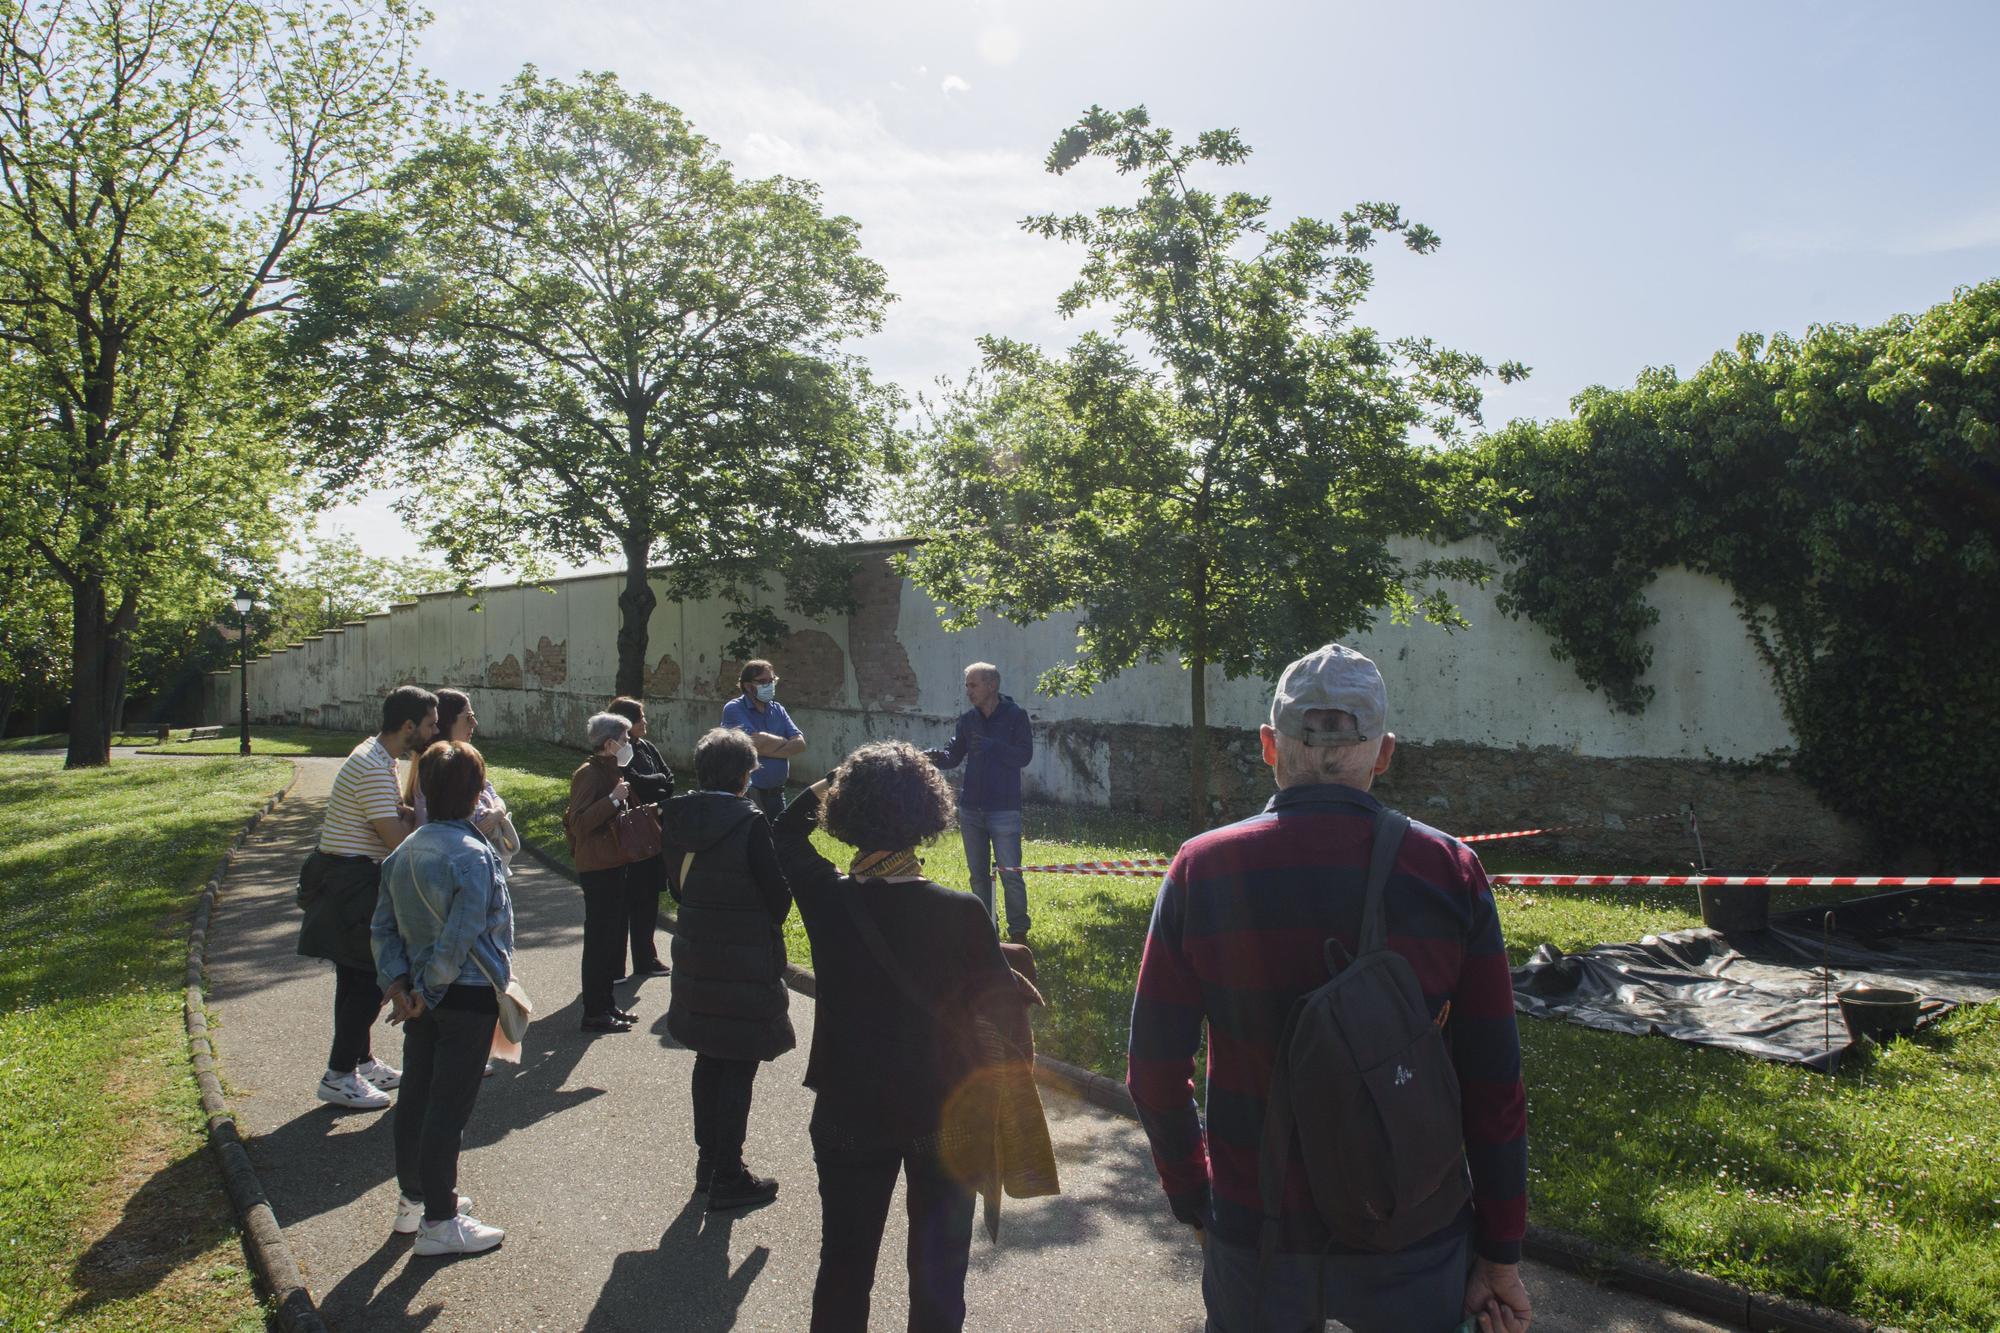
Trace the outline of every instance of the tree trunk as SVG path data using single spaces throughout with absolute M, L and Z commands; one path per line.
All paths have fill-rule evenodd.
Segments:
M 110 630 L 105 613 L 106 592 L 100 579 L 86 578 L 73 585 L 72 686 L 68 722 L 68 746 L 64 768 L 71 769 L 106 765 L 109 761 L 109 718 L 107 687 Z
M 4 738 L 20 692 L 18 681 L 0 685 L 0 738 Z
M 618 663 L 615 686 L 620 695 L 642 699 L 647 672 L 650 615 L 657 605 L 657 598 L 650 585 L 648 561 L 650 541 L 647 537 L 628 535 L 623 540 L 626 562 L 624 585 L 619 595 L 620 623 L 617 635 Z
M 1206 658 L 1198 647 L 1189 661 L 1191 683 L 1190 742 L 1190 833 L 1199 833 L 1207 828 L 1209 820 L 1208 796 L 1209 743 L 1206 709 Z

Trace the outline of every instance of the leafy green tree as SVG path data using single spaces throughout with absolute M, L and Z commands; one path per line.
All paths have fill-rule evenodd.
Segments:
M 410 600 L 420 593 L 441 591 L 456 586 L 455 577 L 440 564 L 421 558 L 369 557 L 351 535 L 335 532 L 315 535 L 304 545 L 304 558 L 296 569 L 273 580 L 264 599 L 268 609 L 260 613 L 264 624 L 252 626 L 258 643 L 283 646 L 386 609 L 393 603 Z
M 1111 334 L 1085 334 L 1061 359 L 1005 339 L 983 339 L 983 372 L 934 412 L 900 508 L 910 525 L 951 534 L 910 554 L 906 567 L 962 627 L 988 609 L 1024 624 L 1064 610 L 1081 612 L 1076 657 L 1045 672 L 1042 690 L 1081 692 L 1137 663 L 1176 654 L 1190 674 L 1192 820 L 1207 819 L 1206 669 L 1270 675 L 1310 646 L 1369 627 L 1384 606 L 1398 623 L 1419 614 L 1448 627 L 1462 623 L 1442 584 L 1451 578 L 1482 582 L 1491 572 L 1477 560 L 1402 560 L 1390 547 L 1398 536 L 1436 532 L 1476 502 L 1477 480 L 1436 466 L 1414 437 L 1426 431 L 1447 443 L 1478 418 L 1485 362 L 1422 338 L 1386 339 L 1354 320 L 1375 276 L 1367 251 L 1386 236 L 1423 255 L 1439 238 L 1388 204 L 1362 204 L 1332 223 L 1304 217 L 1274 228 L 1268 198 L 1208 190 L 1198 178 L 1244 160 L 1250 151 L 1233 130 L 1212 130 L 1182 145 L 1138 108 L 1118 114 L 1092 108 L 1054 144 L 1046 168 L 1059 175 L 1094 157 L 1142 180 L 1137 201 L 1084 214 L 1029 218 L 1029 231 L 1083 246 L 1082 274 L 1058 301 L 1065 316 L 1108 306 Z M 1509 362 L 1494 369 L 1508 381 L 1527 373 Z
M 623 559 L 616 688 L 638 694 L 647 669 L 648 619 L 657 602 L 648 569 L 664 558 L 674 596 L 723 593 L 744 603 L 781 571 L 789 606 L 807 612 L 843 602 L 849 571 L 822 544 L 857 533 L 897 405 L 839 345 L 877 326 L 887 298 L 881 269 L 862 255 L 854 222 L 822 213 L 814 185 L 789 179 L 739 180 L 675 108 L 593 73 L 565 85 L 528 69 L 468 127 L 444 129 L 394 177 L 393 206 L 332 227 L 300 269 L 310 304 L 298 331 L 298 366 L 312 380 L 315 457 L 334 486 L 421 476 L 409 516 L 465 578 L 497 564 L 532 571 L 542 559 Z M 739 610 L 733 624 L 750 641 L 777 635 L 776 613 Z
M 1647 370 L 1629 390 L 1592 389 L 1577 398 L 1572 421 L 1516 423 L 1484 443 L 1481 468 L 1514 497 L 1500 549 L 1510 562 L 1504 605 L 1547 628 L 1562 656 L 1615 707 L 1636 712 L 1652 698 L 1644 633 L 1658 618 L 1642 597 L 1659 568 L 1678 563 L 1728 581 L 1798 739 L 1797 767 L 1834 807 L 1869 821 L 1890 845 L 1914 843 L 1973 869 L 2000 848 L 1988 805 L 2000 775 L 2000 623 L 1977 608 L 2000 604 L 2000 282 L 1986 282 L 1916 317 L 1899 317 L 1874 328 L 1816 326 L 1802 338 L 1748 336 L 1685 379 L 1668 369 Z
M 278 498 L 288 486 L 279 409 L 269 396 L 269 319 L 289 304 L 288 254 L 308 229 L 350 203 L 389 156 L 422 83 L 409 62 L 416 20 L 404 0 L 292 0 L 278 8 L 234 0 L 13 0 L 0 6 L 0 326 L 17 386 L 0 495 L 38 561 L 70 593 L 72 677 L 69 765 L 104 764 L 147 589 L 194 561 L 261 558 L 283 528 Z M 276 162 L 276 187 L 261 205 L 240 163 L 260 151 Z

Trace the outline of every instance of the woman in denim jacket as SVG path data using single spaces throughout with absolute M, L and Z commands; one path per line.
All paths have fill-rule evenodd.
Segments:
M 486 779 L 484 759 L 469 742 L 434 743 L 418 761 L 418 776 L 431 817 L 386 858 L 371 933 L 379 983 L 392 1007 L 391 1021 L 405 1022 L 404 1075 L 393 1120 L 400 1197 L 393 1230 L 417 1235 L 413 1253 L 422 1256 L 483 1252 L 500 1245 L 505 1233 L 469 1216 L 469 1201 L 455 1193 L 460 1137 L 476 1100 L 498 1017 L 498 990 L 508 983 L 513 945 L 513 921 L 504 865 L 470 818 Z

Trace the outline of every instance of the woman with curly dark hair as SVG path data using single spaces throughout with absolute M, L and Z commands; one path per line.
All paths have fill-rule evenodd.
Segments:
M 949 828 L 954 811 L 950 790 L 924 754 L 903 741 L 863 745 L 784 811 L 773 832 L 778 854 L 812 944 L 817 994 L 806 1084 L 817 1092 L 811 1127 L 822 1205 L 822 1241 L 810 1327 L 817 1333 L 865 1330 L 879 1248 L 898 1173 L 907 1175 L 911 1331 L 962 1329 L 975 1191 L 988 1194 L 988 1225 L 997 1226 L 993 1098 L 976 1028 L 1019 1061 L 1032 1058 L 1024 995 L 1001 952 L 991 921 L 979 899 L 925 878 L 915 850 Z M 857 850 L 846 874 L 820 855 L 809 839 L 816 825 Z M 1010 1194 L 1054 1192 L 1053 1159 L 1026 1190 L 1009 1176 Z

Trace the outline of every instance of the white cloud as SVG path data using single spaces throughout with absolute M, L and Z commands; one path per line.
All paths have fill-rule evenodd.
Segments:
M 1023 43 L 1019 30 L 1009 25 L 1002 24 L 988 27 L 981 30 L 977 38 L 977 48 L 980 58 L 989 66 L 1002 67 L 1012 64 L 1021 54 Z
M 971 91 L 972 85 L 957 74 L 948 74 L 942 81 L 940 87 L 942 92 L 948 95 L 954 93 L 966 93 Z
M 1763 227 L 1740 233 L 1734 241 L 1739 252 L 1779 259 L 1815 259 L 1841 255 L 1882 254 L 1901 256 L 1943 255 L 1972 250 L 2000 248 L 2000 205 L 1992 205 L 1953 217 L 1937 218 L 1891 230 L 1871 229 L 1843 223 Z

